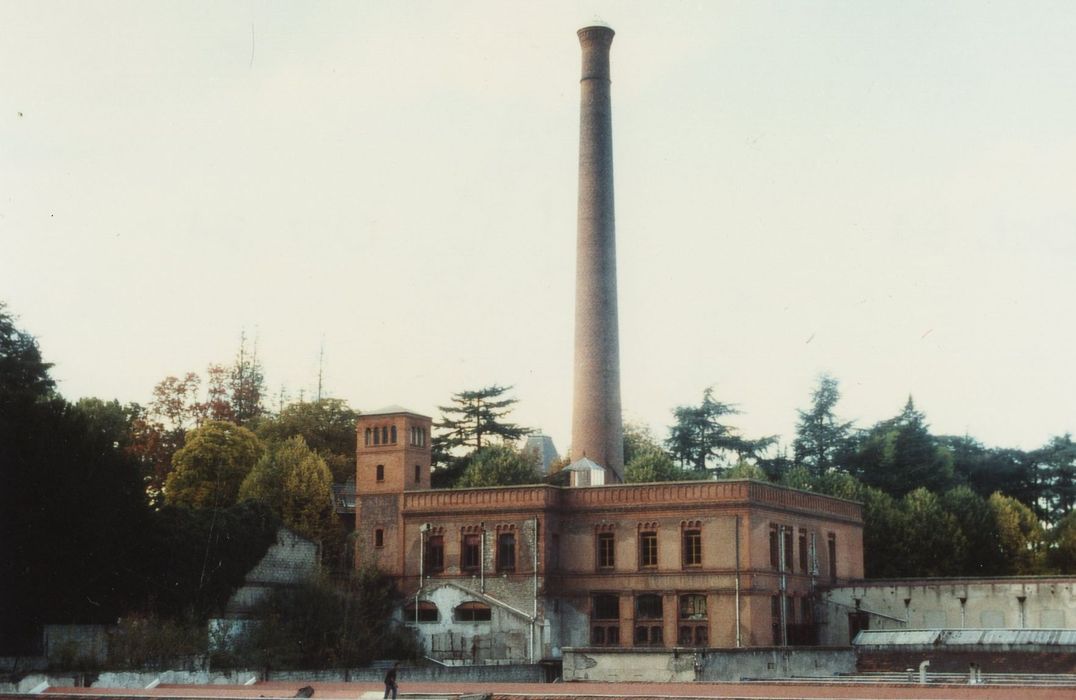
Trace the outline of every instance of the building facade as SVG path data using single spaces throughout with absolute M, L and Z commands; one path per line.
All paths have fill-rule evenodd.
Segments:
M 356 564 L 374 564 L 395 578 L 407 598 L 401 619 L 415 626 L 430 656 L 448 663 L 518 662 L 560 657 L 563 647 L 646 648 L 746 647 L 818 643 L 817 588 L 863 577 L 861 506 L 853 502 L 752 481 L 705 481 L 564 488 L 546 485 L 448 490 L 430 489 L 430 419 L 397 406 L 359 417 L 356 487 Z

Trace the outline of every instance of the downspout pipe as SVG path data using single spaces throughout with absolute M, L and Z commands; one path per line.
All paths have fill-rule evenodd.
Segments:
M 530 643 L 530 660 L 532 664 L 535 663 L 535 650 L 536 646 L 534 640 L 538 610 L 538 590 L 539 586 L 538 575 L 539 555 L 538 557 L 539 541 L 539 520 L 537 514 L 533 518 L 533 526 L 534 542 L 532 547 L 533 559 L 533 613 L 531 618 Z
M 740 648 L 742 644 L 741 619 L 741 601 L 740 597 L 741 579 L 740 556 L 740 515 L 735 515 L 735 601 L 736 647 Z

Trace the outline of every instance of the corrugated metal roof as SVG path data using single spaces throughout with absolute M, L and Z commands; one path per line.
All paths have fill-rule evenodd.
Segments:
M 853 646 L 967 646 L 1000 645 L 1012 646 L 1027 645 L 1052 646 L 1076 646 L 1076 629 L 937 629 L 933 630 L 865 630 L 860 632 L 853 641 Z

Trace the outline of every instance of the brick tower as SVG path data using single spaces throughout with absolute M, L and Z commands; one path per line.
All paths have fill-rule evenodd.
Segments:
M 405 491 L 430 489 L 431 456 L 430 437 L 431 419 L 398 406 L 392 406 L 374 412 L 361 414 L 357 421 L 356 516 L 356 531 L 366 534 L 356 552 L 356 565 L 373 564 L 390 574 L 403 574 L 403 561 L 401 506 L 402 496 Z
M 571 458 L 573 462 L 585 457 L 607 469 L 607 483 L 623 482 L 623 457 L 618 332 L 609 52 L 614 33 L 608 26 L 587 26 L 578 31 L 582 54 L 577 243 L 574 388 Z

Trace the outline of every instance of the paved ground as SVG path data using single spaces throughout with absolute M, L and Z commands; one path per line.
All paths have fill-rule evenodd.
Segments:
M 731 700 L 794 700 L 1061 700 L 1075 700 L 1076 692 L 1071 688 L 975 686 L 861 685 L 821 685 L 694 683 L 566 683 L 546 684 L 524 683 L 405 683 L 400 686 L 400 700 L 406 700 L 409 694 L 479 693 L 492 695 L 495 700 L 564 699 L 578 700 L 624 698 L 635 700 L 654 698 L 697 698 Z M 292 698 L 304 684 L 300 681 L 263 682 L 248 686 L 204 685 L 194 686 L 162 685 L 152 689 L 50 688 L 44 694 L 67 697 L 166 698 L 214 699 Z M 313 699 L 356 700 L 364 693 L 384 690 L 380 683 L 314 683 Z

